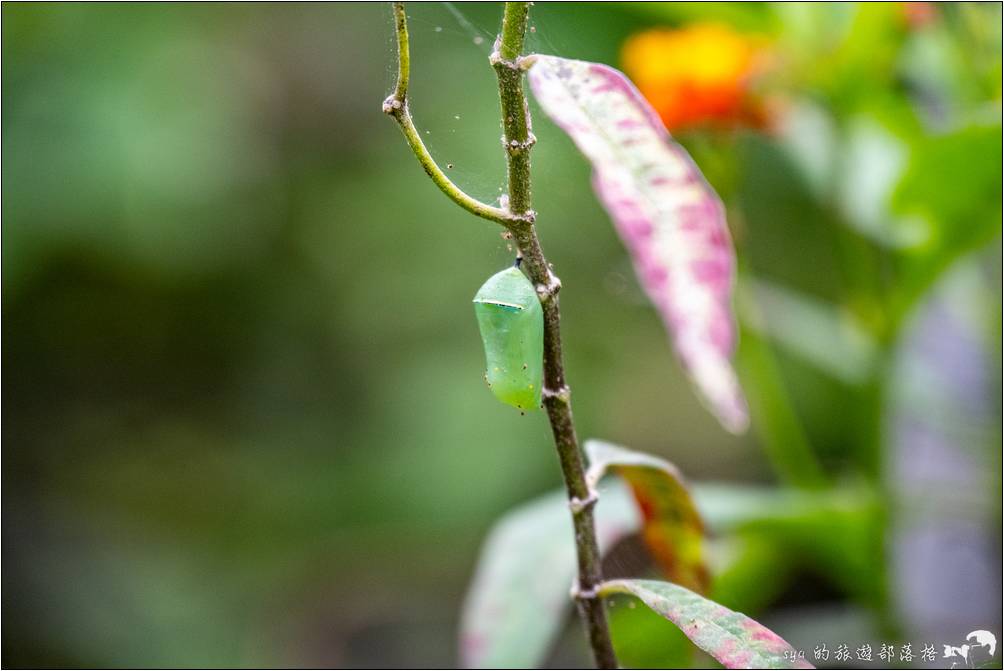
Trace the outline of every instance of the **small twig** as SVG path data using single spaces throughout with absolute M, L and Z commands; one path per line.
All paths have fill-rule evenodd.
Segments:
M 398 74 L 394 92 L 384 100 L 382 108 L 384 113 L 393 117 L 398 123 L 411 149 L 425 171 L 440 190 L 461 207 L 471 213 L 483 218 L 509 227 L 527 224 L 527 218 L 516 216 L 504 209 L 486 204 L 469 195 L 449 179 L 433 158 L 424 144 L 411 116 L 408 103 L 408 89 L 410 74 L 410 54 L 407 21 L 403 3 L 395 2 L 393 6 L 398 49 Z

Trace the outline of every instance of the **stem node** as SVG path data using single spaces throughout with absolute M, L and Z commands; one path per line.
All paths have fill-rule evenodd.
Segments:
M 560 279 L 549 271 L 549 280 L 547 284 L 540 284 L 536 285 L 535 289 L 540 301 L 545 304 L 557 297 L 562 285 Z
M 595 505 L 598 501 L 599 497 L 596 491 L 590 488 L 589 496 L 583 500 L 576 497 L 571 498 L 568 503 L 569 507 L 573 514 L 578 514 L 586 509 Z
M 529 151 L 536 143 L 536 138 L 532 132 L 528 132 L 526 139 L 522 141 L 515 139 L 508 140 L 504 135 L 501 139 L 501 142 L 503 146 L 510 155 L 522 152 Z
M 402 100 L 398 99 L 395 94 L 392 94 L 383 101 L 382 108 L 383 113 L 390 115 L 397 115 L 404 107 Z
M 577 583 L 573 583 L 570 592 L 571 599 L 578 601 L 591 600 L 595 600 L 599 598 L 599 586 L 588 589 L 583 588 Z

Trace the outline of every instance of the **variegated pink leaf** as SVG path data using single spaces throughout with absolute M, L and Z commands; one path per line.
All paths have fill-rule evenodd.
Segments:
M 599 592 L 605 596 L 617 593 L 631 594 L 639 599 L 655 612 L 674 623 L 693 643 L 712 656 L 728 669 L 813 669 L 812 665 L 805 660 L 804 653 L 794 650 L 791 645 L 775 633 L 749 617 L 729 609 L 677 585 L 665 582 L 649 580 L 613 580 L 603 584 Z
M 649 104 L 621 72 L 601 64 L 540 55 L 528 57 L 530 85 L 542 109 L 570 136 L 594 167 L 594 187 L 632 257 L 638 279 L 659 312 L 674 341 L 676 351 L 703 398 L 725 427 L 735 433 L 744 431 L 748 423 L 747 406 L 730 361 L 736 338 L 731 302 L 735 270 L 735 257 L 721 202 L 683 148 L 674 142 Z

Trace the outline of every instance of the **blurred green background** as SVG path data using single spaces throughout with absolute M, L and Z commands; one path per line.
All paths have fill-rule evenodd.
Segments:
M 3 4 L 3 662 L 5 666 L 454 666 L 460 605 L 485 533 L 502 511 L 559 485 L 559 472 L 543 414 L 518 415 L 483 388 L 483 355 L 470 299 L 483 280 L 512 261 L 499 229 L 458 210 L 429 183 L 380 105 L 394 78 L 390 8 L 381 4 Z M 562 281 L 563 334 L 579 432 L 668 457 L 691 479 L 852 494 L 846 507 L 748 531 L 721 600 L 765 620 L 799 647 L 837 636 L 959 643 L 972 628 L 1000 631 L 1001 549 L 1001 5 L 539 4 L 533 8 L 529 49 L 616 64 L 625 38 L 650 28 L 719 22 L 766 45 L 773 62 L 753 93 L 771 100 L 768 127 L 702 127 L 678 134 L 727 203 L 739 256 L 740 376 L 750 401 L 754 430 L 739 439 L 726 434 L 696 400 L 632 274 L 630 261 L 588 186 L 588 166 L 535 107 L 534 194 L 541 240 Z M 502 12 L 499 3 L 411 5 L 413 113 L 433 153 L 469 193 L 494 201 L 504 184 L 495 79 L 486 59 Z M 549 663 L 580 661 L 582 637 L 572 623 Z M 652 623 L 618 627 L 621 643 Z M 639 665 L 654 640 L 636 635 Z

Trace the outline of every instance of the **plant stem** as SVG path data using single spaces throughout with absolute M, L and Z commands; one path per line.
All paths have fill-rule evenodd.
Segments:
M 578 577 L 573 592 L 597 668 L 618 668 L 599 588 L 602 582 L 601 559 L 596 535 L 593 511 L 597 498 L 586 482 L 584 460 L 579 445 L 572 415 L 570 390 L 565 379 L 560 331 L 559 280 L 553 273 L 543 253 L 535 229 L 535 214 L 531 208 L 530 150 L 535 142 L 531 129 L 531 119 L 523 87 L 523 71 L 520 61 L 528 23 L 529 2 L 506 2 L 502 28 L 490 60 L 497 75 L 504 133 L 502 141 L 506 154 L 508 186 L 504 208 L 495 208 L 471 198 L 448 179 L 429 154 L 412 122 L 408 108 L 407 91 L 410 64 L 406 18 L 403 3 L 395 2 L 394 9 L 398 46 L 398 79 L 395 91 L 384 103 L 384 111 L 396 119 L 417 158 L 438 187 L 460 206 L 472 213 L 502 225 L 510 231 L 523 258 L 523 266 L 536 288 L 544 313 L 544 344 L 543 401 L 551 426 L 572 514 L 578 562 Z
M 523 87 L 523 72 L 518 61 L 522 51 L 528 20 L 529 2 L 506 2 L 502 30 L 491 59 L 498 78 L 508 176 L 508 204 L 511 211 L 528 219 L 526 223 L 512 229 L 529 276 L 536 286 L 544 312 L 544 404 L 548 414 L 572 512 L 578 560 L 578 583 L 573 592 L 585 626 L 595 662 L 599 668 L 617 668 L 617 663 L 601 598 L 596 591 L 602 582 L 601 561 L 595 530 L 593 509 L 597 499 L 585 480 L 585 468 L 573 421 L 570 390 L 565 379 L 560 331 L 559 280 L 551 271 L 537 238 L 531 206 L 530 151 L 534 143 L 529 110 Z
M 518 62 L 522 49 L 528 21 L 528 2 L 506 2 L 502 30 L 490 59 L 498 77 L 504 135 L 502 141 L 506 151 L 508 184 L 509 208 L 512 212 L 531 215 L 530 150 L 536 141 L 532 133 L 529 110 L 522 86 L 523 72 Z

